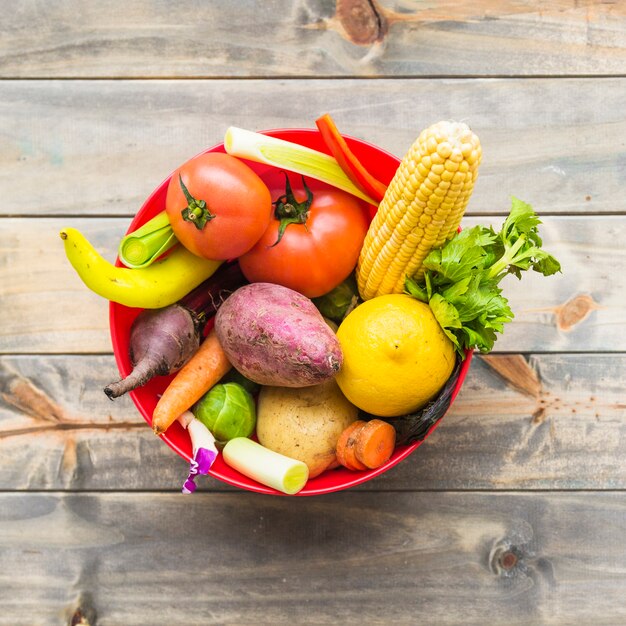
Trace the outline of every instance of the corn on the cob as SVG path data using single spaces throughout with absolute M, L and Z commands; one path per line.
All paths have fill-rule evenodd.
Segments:
M 456 232 L 472 192 L 482 154 L 479 139 L 466 124 L 442 121 L 424 130 L 404 157 L 381 202 L 364 241 L 357 268 L 358 287 L 361 297 L 366 300 L 376 296 L 392 293 L 403 293 L 406 275 L 419 278 L 423 275 L 422 262 L 432 249 L 440 246 Z

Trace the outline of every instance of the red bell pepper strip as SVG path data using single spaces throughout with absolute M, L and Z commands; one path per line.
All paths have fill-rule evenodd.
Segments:
M 343 170 L 353 183 L 374 200 L 380 203 L 388 187 L 371 175 L 351 150 L 343 137 L 339 132 L 330 114 L 325 114 L 316 120 L 316 124 L 326 145 Z

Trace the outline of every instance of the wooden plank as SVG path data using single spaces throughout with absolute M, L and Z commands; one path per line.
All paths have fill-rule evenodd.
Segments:
M 626 252 L 621 244 L 626 236 L 626 216 L 599 216 L 595 217 L 546 217 L 542 226 L 545 247 L 558 257 L 564 268 L 564 274 L 547 278 L 531 273 L 523 278 L 523 289 L 518 288 L 515 277 L 507 278 L 503 285 L 516 317 L 496 344 L 496 350 L 520 352 L 542 351 L 626 351 L 626 339 L 623 295 L 626 289 Z M 6 218 L 1 221 L 5 245 L 0 251 L 0 282 L 2 289 L 3 322 L 0 328 L 0 353 L 87 353 L 111 351 L 108 323 L 107 302 L 87 289 L 65 258 L 58 231 L 70 225 L 82 230 L 107 259 L 114 260 L 119 239 L 130 223 L 130 219 L 118 218 Z M 501 218 L 480 218 L 481 223 L 496 222 L 499 228 Z M 478 218 L 467 218 L 466 225 L 474 224 Z
M 378 478 L 362 485 L 362 489 L 375 491 L 429 489 L 626 489 L 626 461 L 623 452 L 626 435 L 626 405 L 622 394 L 626 380 L 626 355 L 551 355 L 499 355 L 475 358 L 464 386 L 453 407 L 432 436 L 406 460 Z M 155 437 L 128 397 L 108 401 L 101 389 L 118 376 L 111 356 L 36 356 L 4 357 L 0 358 L 0 490 L 179 490 L 188 465 Z M 215 479 L 202 479 L 198 482 L 202 490 L 231 489 Z
M 508 209 L 511 194 L 534 204 L 542 213 L 611 213 L 624 211 L 619 199 L 625 195 L 626 159 L 623 147 L 615 138 L 626 135 L 626 121 L 621 113 L 626 94 L 626 79 L 470 80 L 403 80 L 105 81 L 2 81 L 0 105 L 0 183 L 3 193 L 0 215 L 133 215 L 150 193 L 173 169 L 193 155 L 221 141 L 228 125 L 254 129 L 285 127 L 314 127 L 314 119 L 330 110 L 342 132 L 365 139 L 401 157 L 422 129 L 443 118 L 468 121 L 480 137 L 485 155 L 468 213 L 502 213 Z
M 350 76 L 499 75 L 622 74 L 626 58 L 626 12 L 622 3 L 597 0 L 536 2 L 529 0 L 436 1 L 346 0 L 273 1 L 269 7 L 261 1 L 234 3 L 222 0 L 205 3 L 183 1 L 174 13 L 168 3 L 151 0 L 141 0 L 130 5 L 119 0 L 86 4 L 77 0 L 42 3 L 29 0 L 4 16 L 0 52 L 0 76 L 21 78 L 44 77 L 153 77 Z
M 196 494 L 187 500 L 183 495 L 146 494 L 0 494 L 0 574 L 2 606 L 0 624 L 14 626 L 67 622 L 78 607 L 98 624 L 131 623 L 138 626 L 169 623 L 358 624 L 418 623 L 483 625 L 488 624 L 575 624 L 613 625 L 625 622 L 624 589 L 626 585 L 626 499 L 623 493 L 356 493 L 294 500 L 249 494 Z

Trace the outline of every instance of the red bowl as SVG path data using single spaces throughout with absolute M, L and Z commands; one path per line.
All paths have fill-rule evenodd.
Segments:
M 297 495 L 316 495 L 343 490 L 368 481 L 395 466 L 421 445 L 423 440 L 409 445 L 398 447 L 388 462 L 375 470 L 363 471 L 352 471 L 342 468 L 327 471 L 309 481 Z M 131 323 L 142 309 L 126 307 L 111 301 L 109 310 L 110 330 L 114 354 L 121 376 L 127 376 L 132 369 L 128 352 Z M 346 137 L 348 145 L 373 175 L 386 184 L 390 182 L 400 162 L 398 158 L 376 146 L 356 138 Z M 151 425 L 151 417 L 159 396 L 173 377 L 156 377 L 142 387 L 130 392 L 130 396 L 147 423 Z M 261 493 L 279 495 L 283 494 L 244 476 L 224 463 L 220 454 L 210 470 L 210 475 L 224 482 L 247 490 Z M 127 232 L 132 232 L 164 209 L 166 193 L 171 174 L 154 191 L 145 202 L 132 221 Z M 268 135 L 296 143 L 324 152 L 329 153 L 317 129 L 276 129 L 262 132 Z M 192 451 L 189 435 L 176 421 L 161 437 L 173 450 L 189 462 Z M 284 179 L 276 168 L 247 161 L 248 165 L 260 175 L 271 190 L 284 191 Z M 453 401 L 461 387 L 470 365 L 471 357 L 470 352 L 464 362 L 452 396 Z M 225 152 L 223 143 L 210 148 L 205 152 Z M 320 188 L 326 185 L 311 180 L 311 189 Z M 424 439 L 437 427 L 438 422 L 432 426 Z M 115 264 L 121 265 L 119 258 Z M 371 216 L 375 212 L 372 206 Z

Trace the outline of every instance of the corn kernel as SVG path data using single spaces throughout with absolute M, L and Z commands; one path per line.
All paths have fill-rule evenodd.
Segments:
M 388 293 L 401 293 L 403 289 L 406 274 L 419 276 L 423 273 L 422 262 L 432 248 L 441 245 L 456 232 L 472 190 L 482 153 L 478 139 L 466 125 L 449 122 L 440 122 L 422 131 L 403 159 L 381 203 L 366 236 L 357 266 L 357 275 L 360 294 L 365 299 Z

